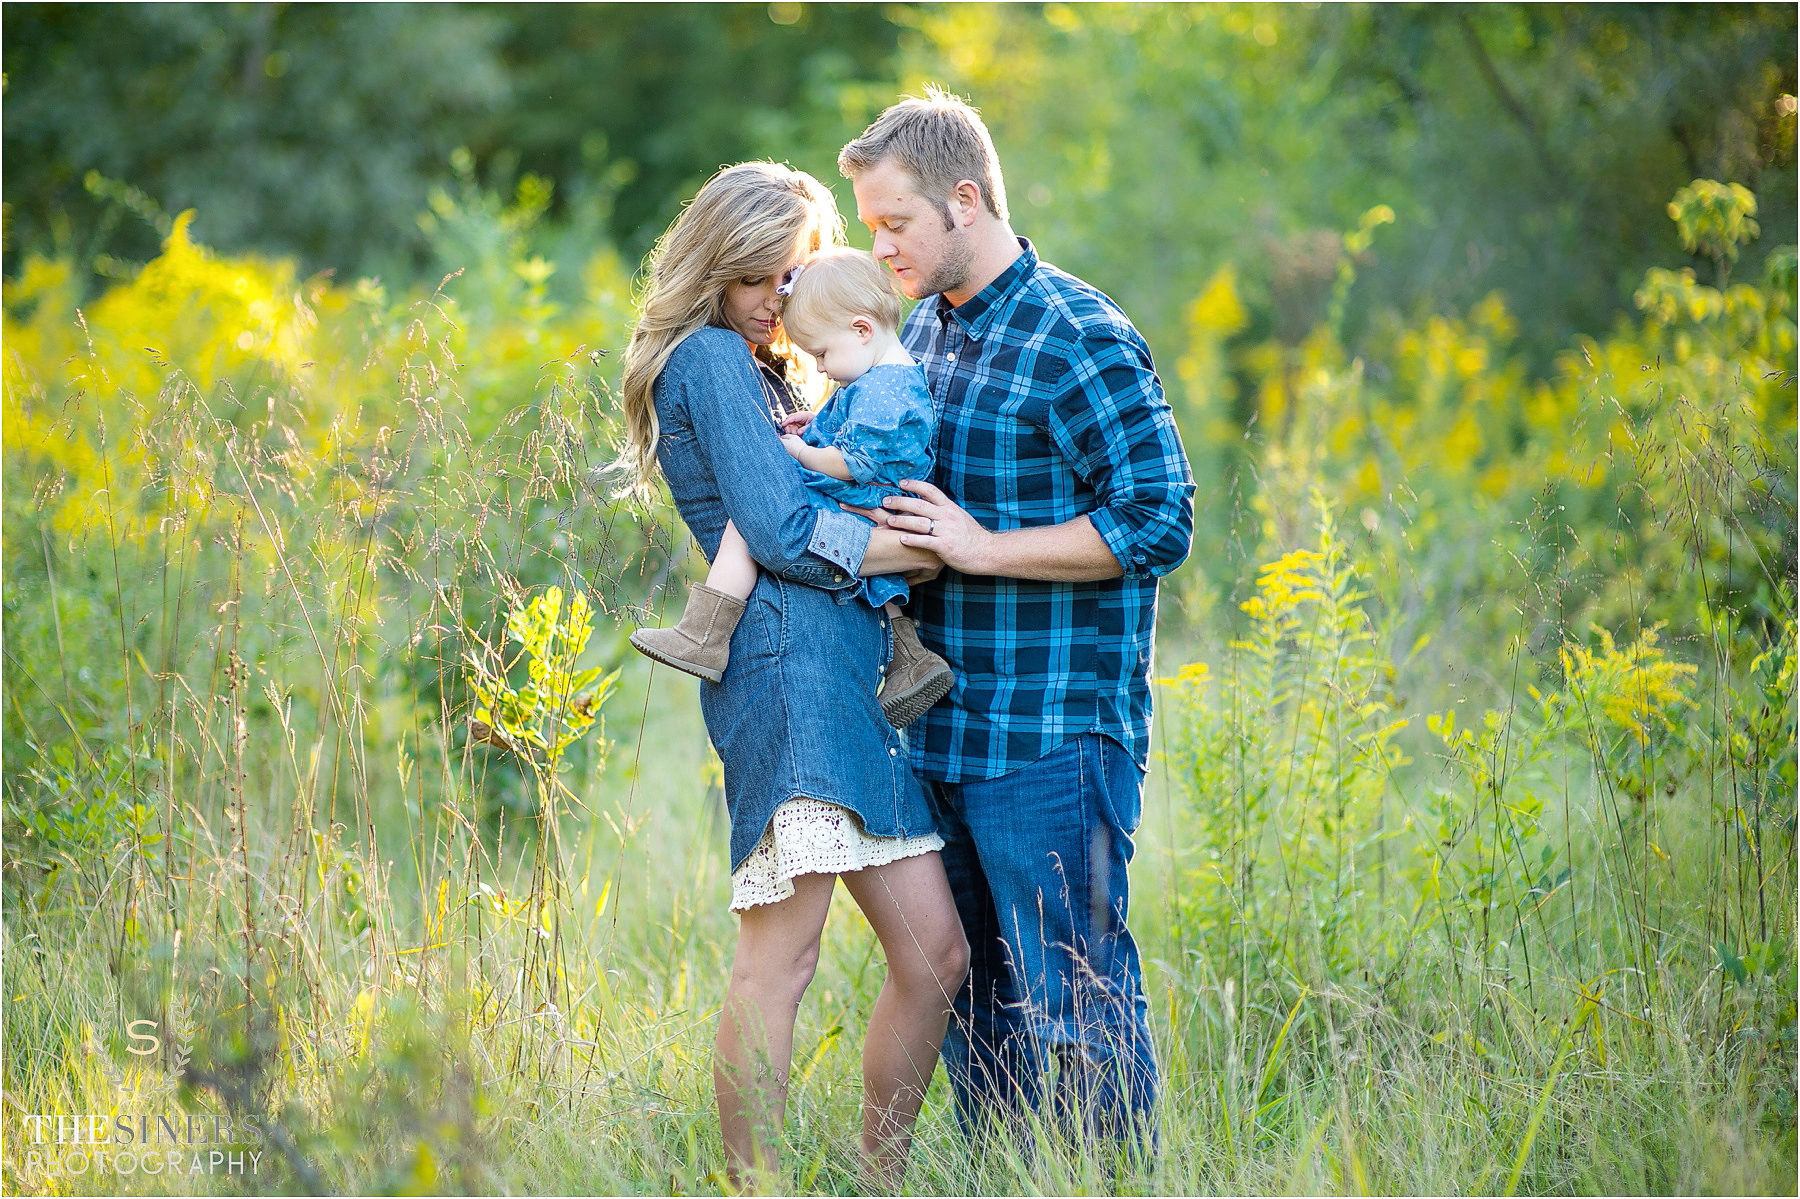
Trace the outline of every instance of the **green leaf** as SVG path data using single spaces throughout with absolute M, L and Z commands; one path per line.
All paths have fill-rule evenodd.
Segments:
M 1722 967 L 1736 983 L 1742 984 L 1747 981 L 1748 975 L 1742 960 L 1733 948 L 1723 941 L 1717 941 L 1715 947 Z

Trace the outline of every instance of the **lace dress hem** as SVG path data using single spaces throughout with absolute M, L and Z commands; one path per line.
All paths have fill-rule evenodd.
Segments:
M 732 873 L 732 898 L 729 910 L 736 912 L 752 907 L 779 902 L 794 894 L 793 878 L 806 873 L 843 874 L 943 849 L 944 841 L 935 832 L 917 837 L 876 837 L 865 832 L 856 814 L 841 805 L 800 796 L 780 803 L 750 856 Z

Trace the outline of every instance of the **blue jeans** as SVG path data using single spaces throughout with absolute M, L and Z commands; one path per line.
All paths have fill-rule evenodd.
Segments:
M 926 785 L 935 821 L 947 844 L 941 855 L 972 952 L 969 980 L 956 999 L 942 1054 L 965 1131 L 981 1132 L 991 1118 L 1040 1107 L 1048 1091 L 1051 1116 L 1070 1130 L 1108 1139 L 1153 1138 L 1151 1115 L 1158 1084 L 1138 950 L 1126 925 L 1131 837 L 1140 820 L 1143 775 L 1126 750 L 1107 736 L 1083 734 L 1029 765 L 993 780 Z

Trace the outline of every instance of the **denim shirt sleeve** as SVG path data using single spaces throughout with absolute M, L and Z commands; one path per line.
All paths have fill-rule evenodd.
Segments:
M 1051 415 L 1052 436 L 1096 494 L 1100 505 L 1088 514 L 1094 527 L 1120 563 L 1126 578 L 1153 578 L 1169 573 L 1186 558 L 1192 540 L 1194 483 L 1172 414 L 1150 362 L 1147 347 L 1115 334 L 1086 336 L 1072 350 Z
M 928 415 L 916 409 L 909 408 L 895 412 L 883 412 L 866 421 L 852 419 L 846 422 L 835 443 L 844 457 L 848 472 L 854 481 L 864 483 L 875 481 L 893 483 L 903 478 L 929 479 L 932 426 Z
M 801 480 L 798 463 L 785 452 L 761 402 L 761 388 L 752 360 L 733 333 L 702 328 L 685 341 L 665 369 L 679 372 L 668 381 L 678 384 L 693 425 L 698 449 L 710 468 L 725 510 L 760 565 L 787 580 L 830 590 L 854 588 L 873 525 L 851 514 L 814 507 Z

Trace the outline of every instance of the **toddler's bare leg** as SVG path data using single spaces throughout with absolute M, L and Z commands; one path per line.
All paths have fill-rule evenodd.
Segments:
M 631 635 L 631 644 L 649 658 L 712 682 L 720 682 L 729 663 L 729 642 L 756 582 L 758 568 L 742 537 L 731 523 L 726 525 L 706 582 L 695 585 L 680 623 L 664 629 L 641 628 Z
M 718 550 L 711 565 L 705 584 L 715 590 L 739 599 L 748 599 L 756 583 L 758 567 L 751 555 L 746 542 L 733 523 L 728 522 L 723 532 Z

